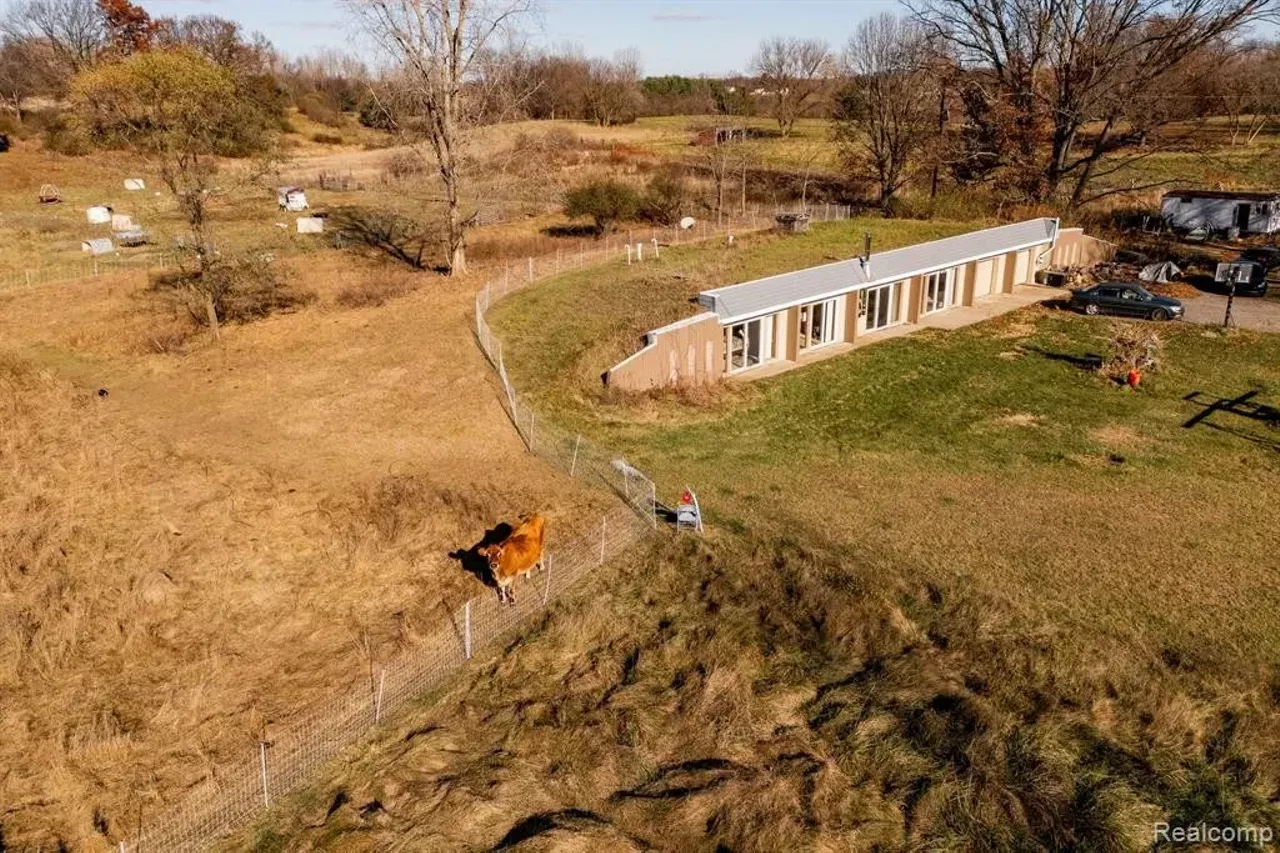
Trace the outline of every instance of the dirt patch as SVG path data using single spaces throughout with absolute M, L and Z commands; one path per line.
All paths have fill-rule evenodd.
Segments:
M 1039 425 L 1041 421 L 1041 416 L 1029 413 L 1011 413 L 995 419 L 995 423 L 1002 426 L 1025 427 L 1033 427 Z
M 1129 448 L 1138 447 L 1147 443 L 1147 439 L 1143 437 L 1132 427 L 1119 424 L 1109 424 L 1092 430 L 1089 434 L 1091 439 L 1108 447 Z

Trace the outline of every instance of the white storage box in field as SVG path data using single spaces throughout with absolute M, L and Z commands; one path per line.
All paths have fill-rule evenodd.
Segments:
M 89 253 L 95 257 L 100 255 L 109 254 L 115 251 L 111 240 L 107 238 L 93 238 L 82 242 L 82 251 Z
M 303 211 L 308 209 L 308 204 L 304 189 L 298 187 L 279 187 L 277 197 L 279 209 L 295 212 Z
M 111 216 L 111 226 L 113 231 L 125 231 L 133 229 L 135 225 L 130 215 L 113 213 Z
M 144 190 L 146 187 L 144 179 L 132 178 L 124 180 L 124 188 L 129 191 L 135 191 Z
M 106 224 L 111 222 L 112 216 L 112 211 L 110 207 L 103 205 L 98 205 L 87 208 L 86 213 L 87 220 L 91 224 Z
M 324 229 L 324 219 L 320 217 L 299 217 L 296 221 L 297 234 L 314 234 L 323 233 Z

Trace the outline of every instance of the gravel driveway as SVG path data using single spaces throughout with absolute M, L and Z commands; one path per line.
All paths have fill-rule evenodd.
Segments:
M 1233 305 L 1233 319 L 1239 327 L 1271 332 L 1280 332 L 1280 300 L 1275 298 L 1237 297 Z M 1189 322 L 1220 325 L 1224 318 L 1227 296 L 1204 293 L 1197 297 L 1183 300 L 1185 310 L 1184 319 Z

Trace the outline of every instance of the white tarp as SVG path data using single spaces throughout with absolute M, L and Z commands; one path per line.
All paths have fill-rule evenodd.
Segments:
M 696 221 L 693 217 L 687 216 L 681 219 L 678 226 L 683 230 L 690 230 L 696 225 Z
M 92 224 L 105 224 L 111 222 L 112 216 L 111 210 L 108 206 L 99 205 L 87 208 L 86 215 L 88 222 Z
M 1172 262 L 1152 263 L 1144 267 L 1139 274 L 1139 279 L 1144 282 L 1167 283 L 1181 276 L 1181 270 Z
M 132 178 L 124 180 L 124 187 L 126 190 L 133 191 L 144 190 L 146 187 L 144 179 Z
M 306 234 L 322 233 L 324 229 L 324 220 L 320 217 L 298 217 L 296 221 L 297 233 Z
M 93 238 L 82 242 L 82 251 L 90 253 L 95 256 L 112 253 L 114 249 L 111 239 L 106 238 Z
M 111 218 L 111 226 L 113 231 L 125 231 L 133 229 L 135 226 L 130 215 L 112 213 Z

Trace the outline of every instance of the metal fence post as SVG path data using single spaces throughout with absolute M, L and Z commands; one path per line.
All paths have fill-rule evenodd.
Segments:
M 528 261 L 528 281 L 531 282 L 534 280 L 534 265 L 533 258 L 529 256 Z
M 374 721 L 376 725 L 380 720 L 380 713 L 384 691 L 386 670 L 384 666 L 380 671 L 379 684 L 375 702 L 374 715 Z
M 470 660 L 472 656 L 472 641 L 471 618 L 471 599 L 468 599 L 465 605 L 464 612 L 464 652 L 466 660 Z
M 535 444 L 535 415 L 533 409 L 530 408 L 529 442 L 530 452 L 534 452 Z
M 546 579 L 542 604 L 544 608 L 548 601 L 549 593 L 551 582 L 551 574 L 553 562 L 552 556 L 548 553 L 547 557 L 546 568 Z
M 579 433 L 576 438 L 573 455 L 571 463 L 570 474 L 571 477 L 575 475 L 577 459 L 582 438 Z
M 260 764 L 262 791 L 264 806 L 269 808 L 270 804 L 268 785 L 267 758 L 266 757 L 266 741 L 260 741 Z
M 652 523 L 655 529 L 659 526 L 658 511 L 658 507 L 656 497 L 656 485 L 650 480 L 650 503 Z
M 606 539 L 606 527 L 607 517 L 602 516 L 601 529 L 601 540 L 600 549 L 599 564 L 603 565 L 605 559 Z

